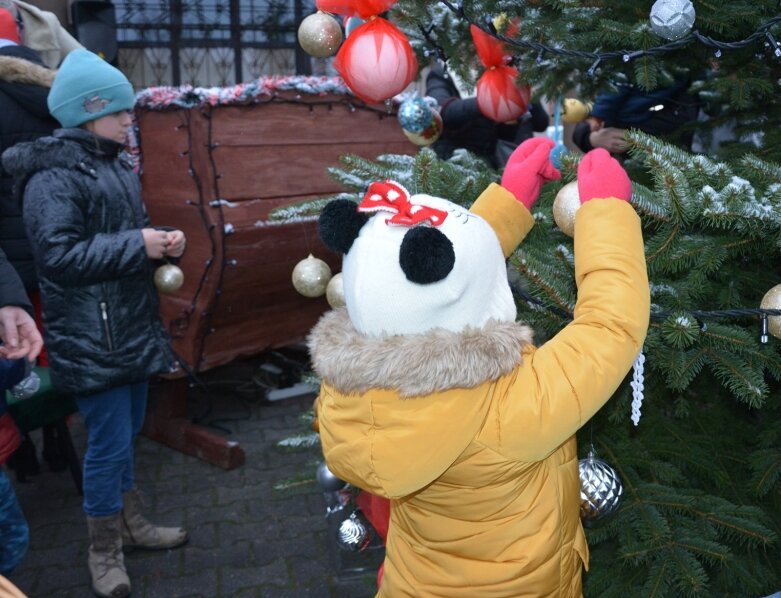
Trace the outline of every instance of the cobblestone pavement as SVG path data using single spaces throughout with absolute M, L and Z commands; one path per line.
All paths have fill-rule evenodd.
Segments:
M 269 402 L 246 381 L 254 364 L 242 361 L 208 373 L 207 383 L 213 390 L 207 395 L 193 397 L 188 404 L 193 412 L 208 413 L 208 421 L 228 429 L 228 438 L 239 442 L 246 453 L 246 464 L 229 472 L 140 436 L 136 446 L 137 482 L 145 497 L 149 518 L 157 523 L 187 527 L 191 541 L 182 549 L 157 552 L 130 552 L 125 559 L 135 598 L 236 597 L 290 598 L 367 598 L 374 595 L 376 566 L 381 558 L 381 548 L 354 555 L 339 550 L 328 532 L 323 495 L 313 478 L 320 457 L 319 450 L 289 451 L 276 446 L 279 440 L 306 431 L 298 417 L 310 407 L 313 396 Z M 51 472 L 43 461 L 40 473 L 14 486 L 31 528 L 31 545 L 24 562 L 8 577 L 31 598 L 92 596 L 86 564 L 88 543 L 81 501 L 69 472 Z M 85 432 L 79 415 L 72 416 L 70 427 L 79 456 L 84 454 Z M 346 574 L 347 559 L 365 568 L 363 573 Z M 40 434 L 32 433 L 40 452 Z

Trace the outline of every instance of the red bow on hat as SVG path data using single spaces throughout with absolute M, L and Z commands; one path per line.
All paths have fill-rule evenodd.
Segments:
M 447 217 L 447 212 L 423 205 L 411 203 L 409 192 L 400 184 L 390 180 L 373 182 L 358 207 L 358 212 L 373 212 L 384 211 L 393 212 L 393 216 L 384 222 L 390 225 L 413 226 L 419 224 L 429 224 L 433 226 L 440 226 Z

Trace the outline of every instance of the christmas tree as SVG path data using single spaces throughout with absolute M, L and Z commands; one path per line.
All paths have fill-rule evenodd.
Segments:
M 468 28 L 474 24 L 505 42 L 523 81 L 550 99 L 573 93 L 585 99 L 621 83 L 652 91 L 685 74 L 708 114 L 708 121 L 690 125 L 703 134 L 727 122 L 735 138 L 717 154 L 695 154 L 635 130 L 628 133 L 630 149 L 624 164 L 634 182 L 632 202 L 643 221 L 652 300 L 651 325 L 645 346 L 644 399 L 639 426 L 630 421 L 633 400 L 639 398 L 630 376 L 603 410 L 578 433 L 582 458 L 591 447 L 619 473 L 625 489 L 618 510 L 587 528 L 592 566 L 585 579 L 585 596 L 764 596 L 781 589 L 781 384 L 781 321 L 772 310 L 781 305 L 781 220 L 781 108 L 776 90 L 781 79 L 781 16 L 775 1 L 697 3 L 692 26 L 665 39 L 652 24 L 647 3 L 562 0 L 443 2 L 400 1 L 387 15 L 406 32 L 421 60 L 447 60 L 447 67 L 472 84 L 481 71 Z M 564 184 L 575 179 L 577 156 L 563 158 L 561 183 L 548 184 L 533 211 L 537 224 L 509 262 L 520 318 L 534 327 L 539 345 L 567 324 L 576 298 L 572 241 L 554 222 L 554 199 Z M 371 181 L 391 178 L 414 192 L 441 196 L 467 206 L 499 175 L 475 157 L 461 151 L 445 162 L 425 147 L 415 156 L 384 156 L 373 162 L 349 155 L 331 173 L 351 191 L 343 195 L 358 201 Z M 687 0 L 668 2 L 686 8 Z

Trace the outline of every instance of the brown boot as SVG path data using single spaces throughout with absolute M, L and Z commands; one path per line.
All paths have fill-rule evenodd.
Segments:
M 92 581 L 92 588 L 94 593 L 101 598 L 123 598 L 129 596 L 131 589 L 130 582 L 123 561 L 120 513 L 112 515 L 101 517 L 87 517 L 90 542 L 88 561 L 88 565 Z
M 156 550 L 174 548 L 185 544 L 188 540 L 187 532 L 183 528 L 177 527 L 158 527 L 149 522 L 141 513 L 142 504 L 140 494 L 137 489 L 133 489 L 123 494 L 122 529 L 123 547 L 128 548 L 138 548 Z

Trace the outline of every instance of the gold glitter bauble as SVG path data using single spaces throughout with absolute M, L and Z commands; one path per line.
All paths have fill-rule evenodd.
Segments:
M 340 308 L 345 306 L 345 300 L 342 273 L 337 273 L 329 281 L 326 288 L 326 298 L 329 305 L 334 309 Z
M 570 237 L 574 237 L 575 219 L 575 215 L 581 204 L 576 180 L 564 185 L 557 194 L 553 204 L 553 214 L 554 220 L 559 229 Z
M 585 103 L 580 100 L 573 98 L 566 98 L 562 101 L 561 112 L 561 120 L 563 123 L 572 124 L 578 123 L 586 119 L 589 115 L 592 107 L 592 103 Z
M 184 282 L 184 277 L 183 272 L 178 266 L 171 264 L 166 264 L 157 268 L 154 275 L 154 282 L 159 292 L 165 294 L 170 294 L 175 292 L 181 288 Z
M 335 55 L 343 40 L 342 30 L 338 21 L 332 15 L 319 11 L 304 18 L 299 26 L 297 35 L 299 43 L 304 51 L 311 56 L 323 58 Z
M 779 284 L 770 289 L 764 296 L 759 307 L 765 309 L 781 309 L 781 284 Z M 768 316 L 768 332 L 775 337 L 781 339 L 781 316 Z
M 292 274 L 292 282 L 297 291 L 301 294 L 307 297 L 318 297 L 325 294 L 327 286 L 332 276 L 330 267 L 323 261 L 310 254 L 307 258 L 299 262 L 294 268 Z

